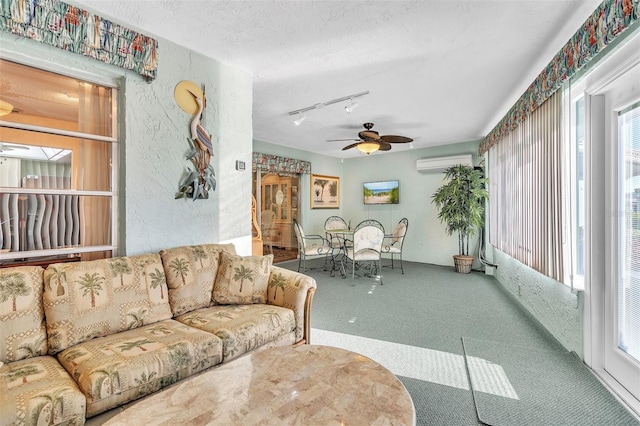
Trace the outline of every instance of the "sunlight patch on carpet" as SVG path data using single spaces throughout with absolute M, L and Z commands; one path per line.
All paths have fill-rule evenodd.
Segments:
M 377 362 L 392 372 L 397 375 L 466 390 L 470 389 L 463 355 L 456 354 L 362 337 L 322 330 L 313 328 L 311 335 L 313 344 L 333 346 L 359 353 L 368 357 Z
M 509 380 L 505 372 L 503 367 L 481 358 L 473 357 L 467 357 L 469 372 L 474 391 L 482 392 L 513 399 L 519 399 L 518 395 Z

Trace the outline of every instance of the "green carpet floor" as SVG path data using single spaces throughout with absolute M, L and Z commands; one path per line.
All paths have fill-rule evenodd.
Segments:
M 316 279 L 318 286 L 313 302 L 311 324 L 318 337 L 339 335 L 363 337 L 374 343 L 367 353 L 376 353 L 376 341 L 388 342 L 417 349 L 418 358 L 400 352 L 396 355 L 380 354 L 381 358 L 371 357 L 386 366 L 388 361 L 384 357 L 407 357 L 399 361 L 406 364 L 415 364 L 420 368 L 441 358 L 452 358 L 452 362 L 465 364 L 463 340 L 475 351 L 477 341 L 493 342 L 497 348 L 504 346 L 537 348 L 539 357 L 552 364 L 563 359 L 562 368 L 591 372 L 579 362 L 566 362 L 571 355 L 492 278 L 481 273 L 457 274 L 452 268 L 409 262 L 405 262 L 405 275 L 398 269 L 383 268 L 384 286 L 368 277 L 342 279 L 339 275 L 333 277 L 321 268 L 322 261 L 317 260 L 310 265 L 318 268 L 305 272 Z M 446 382 L 434 380 L 419 375 L 400 374 L 396 372 L 413 398 L 419 425 L 469 425 L 488 424 L 478 418 L 471 386 L 446 386 Z M 587 413 L 599 405 L 603 414 L 598 423 L 580 420 L 573 421 L 565 417 L 554 419 L 552 414 L 565 403 L 552 398 L 543 402 L 550 407 L 537 407 L 532 410 L 549 410 L 550 414 L 541 425 L 640 425 L 633 417 L 620 418 L 618 414 L 626 411 L 597 380 L 585 380 L 584 375 L 577 374 L 565 374 L 568 388 L 586 385 L 585 398 L 571 400 L 573 409 Z M 541 386 L 537 375 L 529 370 L 513 379 L 512 385 L 518 395 L 527 395 L 522 389 Z M 503 424 L 518 425 L 527 423 L 525 411 Z M 297 269 L 297 260 L 277 265 L 293 270 Z M 558 387 L 548 386 L 540 391 L 550 393 L 559 391 Z M 483 402 L 476 391 L 476 396 L 481 405 L 479 412 L 484 414 Z M 437 356 L 424 358 L 424 353 L 443 355 Z M 436 364 L 436 369 L 442 369 L 446 375 L 448 370 Z M 622 420 L 630 419 L 628 423 L 618 423 Z M 312 330 L 311 343 L 315 343 Z
M 537 348 L 518 346 L 469 338 L 463 338 L 464 349 L 476 406 L 479 419 L 484 423 L 494 426 L 522 425 L 527 426 L 554 424 L 559 425 L 634 425 L 639 424 L 635 420 L 600 383 L 597 379 L 574 353 L 541 350 Z M 587 405 L 577 401 L 588 401 Z

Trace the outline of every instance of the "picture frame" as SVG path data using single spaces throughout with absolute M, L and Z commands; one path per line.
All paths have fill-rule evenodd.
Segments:
M 311 195 L 310 200 L 310 205 L 311 209 L 338 209 L 340 206 L 340 177 L 321 175 L 311 174 L 310 181 L 310 191 Z

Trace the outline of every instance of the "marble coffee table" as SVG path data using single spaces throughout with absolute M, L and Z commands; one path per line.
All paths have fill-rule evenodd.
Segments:
M 312 345 L 299 345 L 274 348 L 248 355 L 214 369 L 179 382 L 159 392 L 129 404 L 104 424 L 109 425 L 201 425 L 298 424 L 305 425 L 372 424 L 415 425 L 415 411 L 411 397 L 401 382 L 389 371 L 374 361 L 362 355 L 335 347 Z

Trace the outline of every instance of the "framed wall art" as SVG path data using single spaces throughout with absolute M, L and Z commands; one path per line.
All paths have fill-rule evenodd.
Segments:
M 311 209 L 338 209 L 340 206 L 340 178 L 331 176 L 319 175 L 312 174 L 310 187 L 311 189 Z

